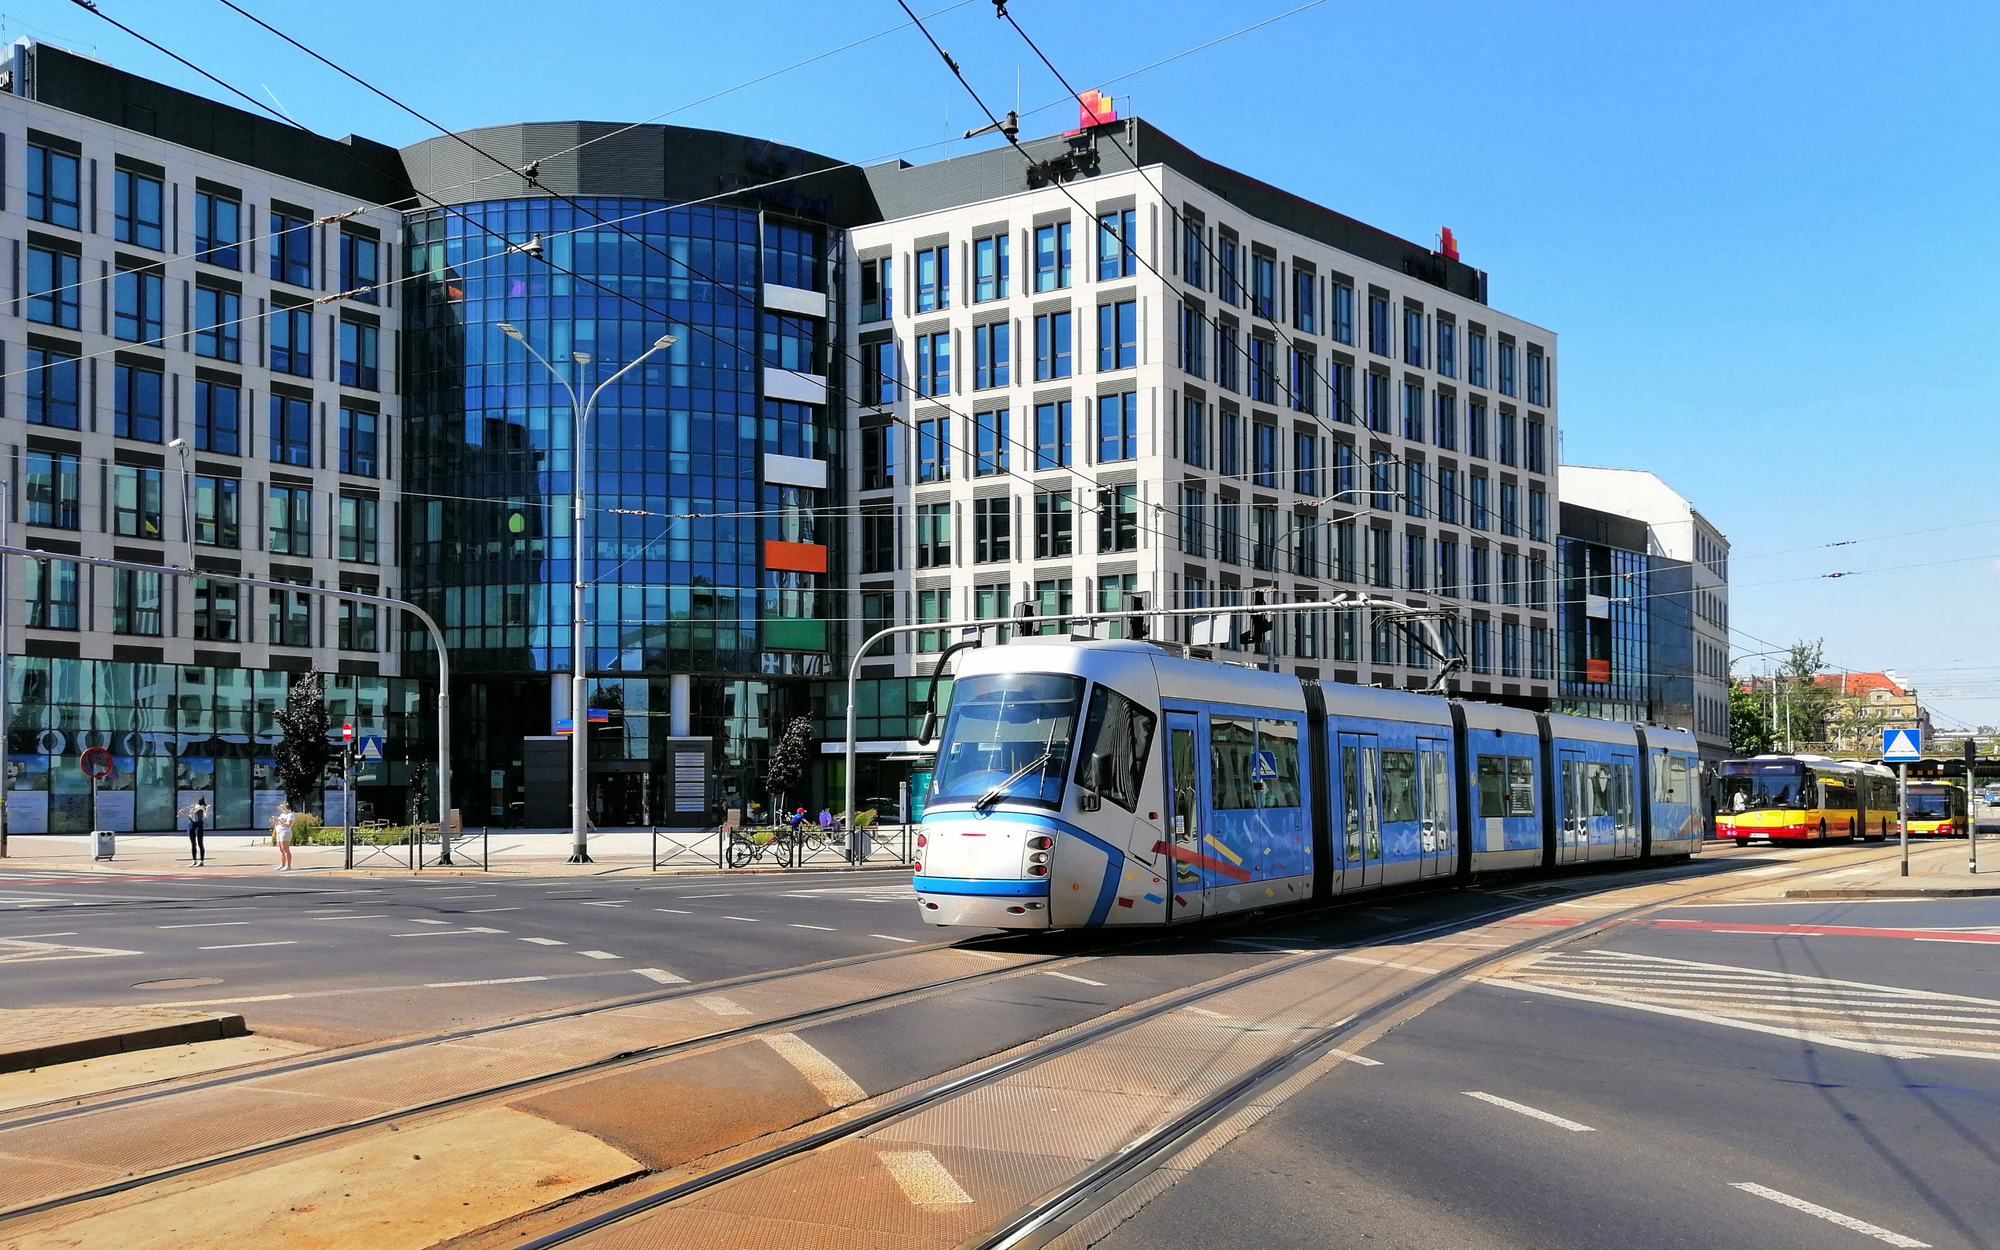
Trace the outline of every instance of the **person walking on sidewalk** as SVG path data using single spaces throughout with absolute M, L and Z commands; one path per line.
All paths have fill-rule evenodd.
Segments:
M 209 814 L 205 799 L 198 797 L 183 813 L 187 819 L 187 833 L 190 845 L 190 866 L 205 866 L 205 824 Z
M 292 830 L 295 814 L 287 802 L 281 802 L 271 822 L 272 836 L 279 853 L 280 863 L 277 871 L 289 871 L 293 870 L 292 855 Z

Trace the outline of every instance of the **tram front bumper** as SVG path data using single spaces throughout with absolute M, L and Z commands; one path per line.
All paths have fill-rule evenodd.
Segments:
M 999 928 L 1049 928 L 1048 885 L 1047 880 L 983 881 L 918 876 L 913 882 L 922 919 L 935 925 Z

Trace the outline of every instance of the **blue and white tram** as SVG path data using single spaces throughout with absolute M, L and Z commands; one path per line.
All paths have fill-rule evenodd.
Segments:
M 1698 848 L 1702 832 L 1694 800 L 1695 744 L 1690 733 L 1351 685 L 1331 685 L 1234 665 L 1181 658 L 1146 642 L 1026 640 L 962 655 L 919 836 L 914 884 L 923 918 L 940 925 L 1022 928 L 1152 925 L 1319 899 L 1406 882 L 1542 866 L 1687 855 Z

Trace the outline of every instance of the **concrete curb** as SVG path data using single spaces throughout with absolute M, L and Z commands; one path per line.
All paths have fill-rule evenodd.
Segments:
M 75 1037 L 19 1049 L 0 1049 L 0 1073 L 18 1072 L 109 1055 L 248 1035 L 243 1015 L 231 1013 L 205 1013 L 199 1017 L 166 1022 L 90 1036 Z
M 1794 899 L 1934 898 L 1983 897 L 2000 896 L 2000 886 L 1992 887 L 1869 887 L 1788 889 L 1782 897 Z

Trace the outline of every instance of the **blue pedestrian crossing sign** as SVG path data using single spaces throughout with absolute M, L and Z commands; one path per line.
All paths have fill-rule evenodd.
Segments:
M 1254 752 L 1251 773 L 1253 780 L 1276 780 L 1277 774 L 1274 751 L 1266 750 L 1258 750 Z
M 361 738 L 357 755 L 361 761 L 380 761 L 383 757 L 383 741 L 381 737 L 372 735 Z
M 1882 759 L 1889 762 L 1915 761 L 1922 758 L 1916 733 L 1908 728 L 1885 728 L 1882 732 Z

